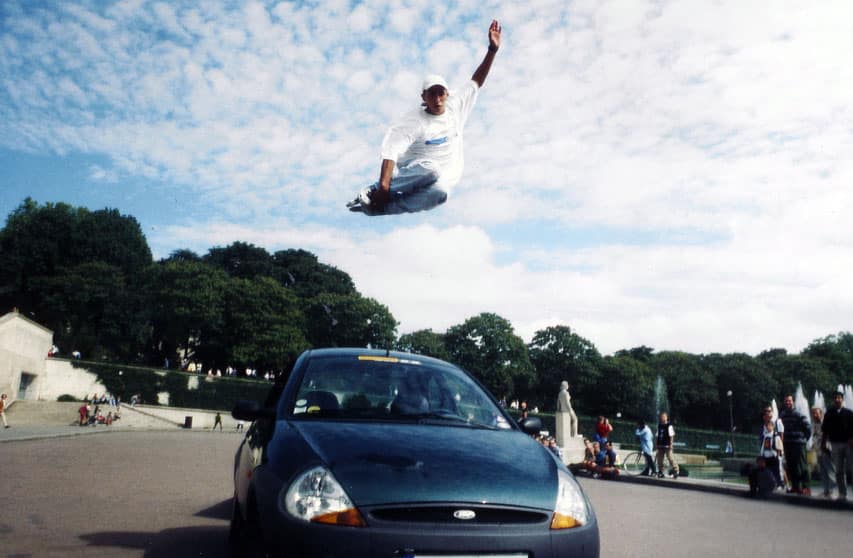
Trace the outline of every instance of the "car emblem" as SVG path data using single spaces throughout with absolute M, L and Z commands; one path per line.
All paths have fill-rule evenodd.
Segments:
M 470 520 L 476 518 L 476 513 L 471 510 L 457 510 L 453 512 L 453 517 L 460 520 Z

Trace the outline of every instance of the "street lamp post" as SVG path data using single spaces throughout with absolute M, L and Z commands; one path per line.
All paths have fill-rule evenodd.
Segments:
M 733 410 L 733 402 L 732 398 L 733 394 L 732 390 L 728 390 L 727 395 L 729 403 L 730 425 L 730 441 L 732 456 L 735 454 L 734 439 Z

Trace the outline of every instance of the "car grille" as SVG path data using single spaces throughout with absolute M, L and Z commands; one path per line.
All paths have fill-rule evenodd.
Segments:
M 370 516 L 381 521 L 416 523 L 433 523 L 495 525 L 524 524 L 532 524 L 550 521 L 551 515 L 541 512 L 508 508 L 473 506 L 466 506 L 462 504 L 454 506 L 416 506 L 408 507 L 376 508 L 369 512 Z M 459 515 L 471 515 L 455 513 L 461 511 L 474 512 L 474 517 L 470 519 L 459 519 Z

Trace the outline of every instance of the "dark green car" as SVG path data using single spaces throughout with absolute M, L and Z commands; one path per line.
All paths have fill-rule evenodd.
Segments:
M 361 349 L 321 349 L 301 354 L 285 385 L 274 391 L 267 406 L 243 401 L 232 411 L 236 419 L 254 421 L 237 453 L 234 472 L 235 492 L 230 541 L 236 555 L 260 556 L 385 557 L 517 557 L 599 556 L 599 534 L 594 514 L 579 485 L 561 462 L 528 435 L 542 428 L 536 417 L 517 424 L 479 383 L 460 368 L 442 361 L 410 354 Z

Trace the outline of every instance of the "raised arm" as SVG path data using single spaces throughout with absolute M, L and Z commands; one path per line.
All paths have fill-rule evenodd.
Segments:
M 501 26 L 497 20 L 492 20 L 488 33 L 489 39 L 489 45 L 488 50 L 483 60 L 473 74 L 472 78 L 481 88 L 487 77 L 496 54 L 500 46 L 501 36 Z

